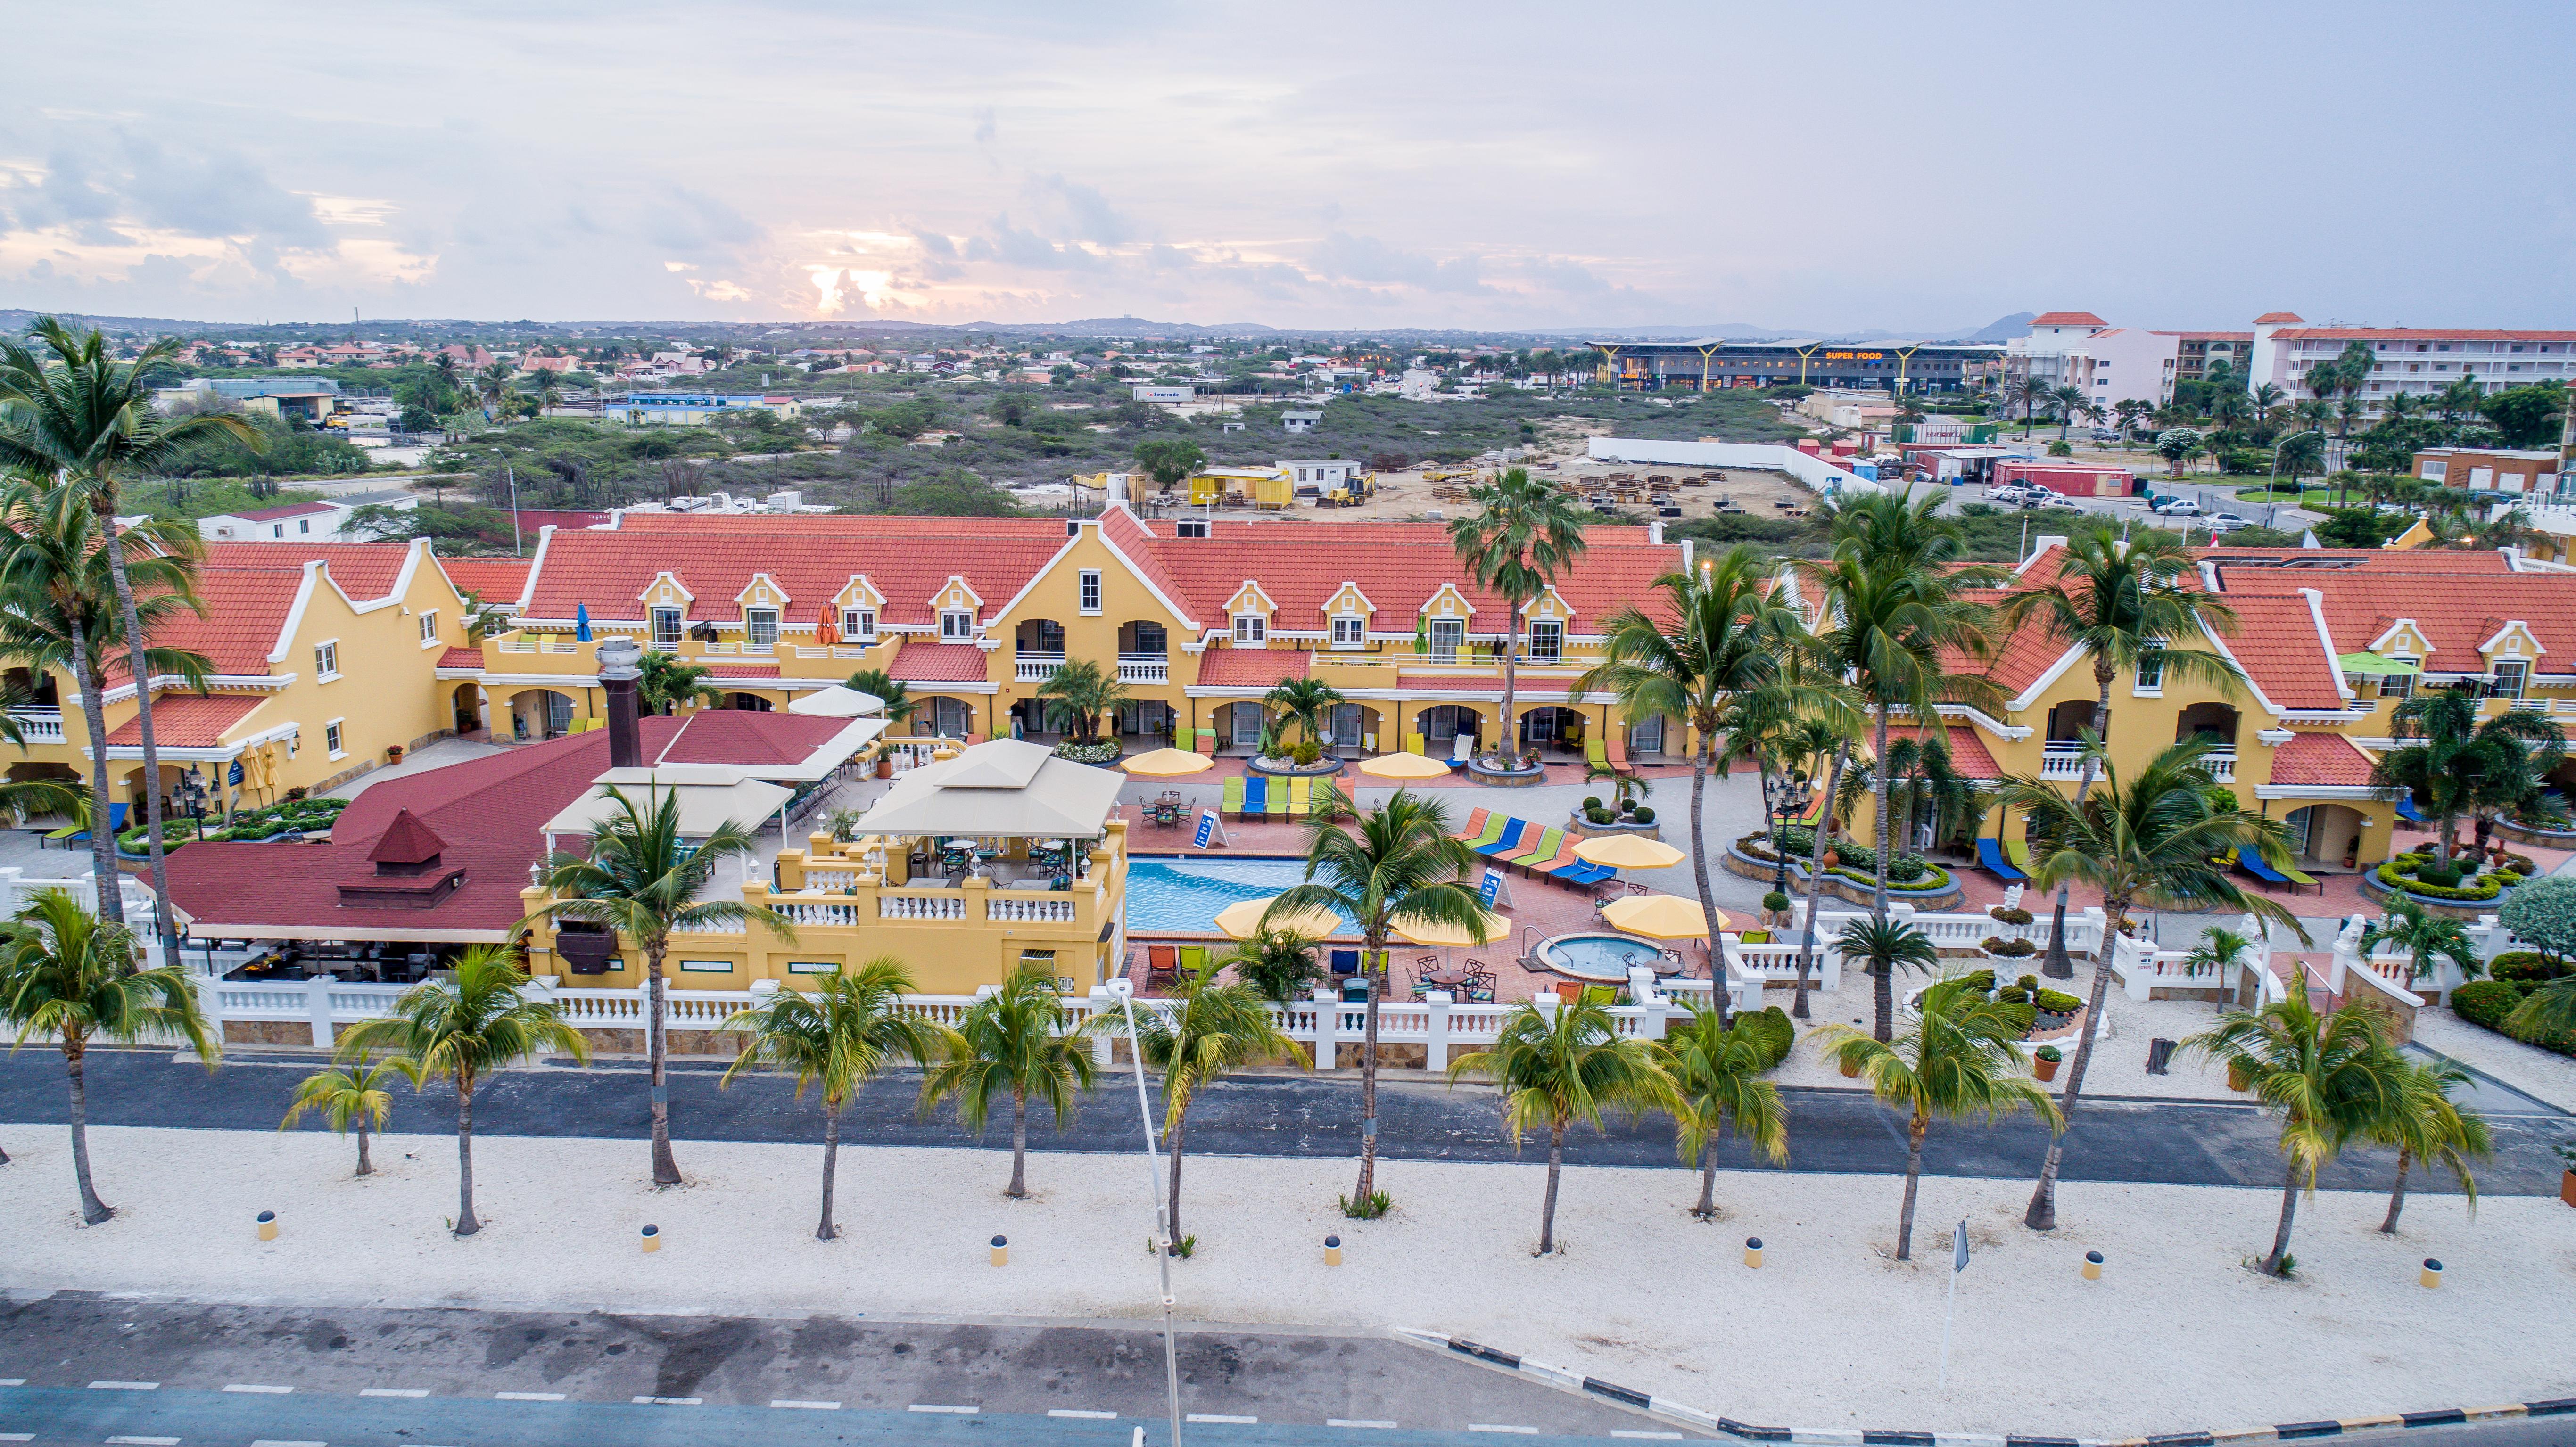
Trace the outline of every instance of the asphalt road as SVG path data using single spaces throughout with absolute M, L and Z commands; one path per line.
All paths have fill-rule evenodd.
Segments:
M 2086 1101 L 2061 1167 L 2067 1180 L 2276 1187 L 2281 1173 L 2274 1124 L 2253 1104 L 2107 1098 Z M 294 1083 L 315 1066 L 310 1058 L 235 1056 L 211 1074 L 164 1051 L 93 1051 L 86 1070 L 93 1124 L 271 1131 L 286 1108 Z M 1348 1080 L 1252 1076 L 1202 1091 L 1189 1117 L 1192 1152 L 1224 1155 L 1357 1156 L 1357 1092 Z M 544 1066 L 501 1073 L 476 1091 L 478 1134 L 644 1139 L 650 1114 L 645 1072 L 624 1064 L 583 1069 Z M 1381 1152 L 1410 1160 L 1495 1161 L 1517 1159 L 1489 1088 L 1381 1081 Z M 819 1144 L 820 1114 L 775 1077 L 747 1077 L 719 1090 L 719 1068 L 692 1062 L 671 1072 L 671 1118 L 677 1139 Z M 1793 1171 L 1885 1174 L 1903 1169 L 1901 1118 L 1859 1090 L 1789 1087 Z M 2552 1148 L 2570 1127 L 2570 1117 L 2526 1100 L 2522 1114 L 2487 1103 L 2499 1150 L 2477 1173 L 2482 1192 L 2554 1195 L 2561 1169 Z M 2043 1129 L 2024 1116 L 1993 1125 L 1938 1123 L 1925 1144 L 1927 1171 L 1970 1178 L 2035 1176 L 2047 1142 Z M 858 1145 L 973 1146 L 948 1110 L 928 1119 L 915 1112 L 917 1078 L 906 1071 L 869 1086 L 843 1119 L 842 1140 Z M 1099 1152 L 1137 1149 L 1142 1132 L 1123 1079 L 1093 1096 L 1060 1132 L 1033 1121 L 1032 1148 Z M 31 1047 L 0 1058 L 0 1118 L 23 1124 L 64 1122 L 68 1103 L 59 1054 Z M 1675 1169 L 1670 1124 L 1652 1118 L 1570 1138 L 1567 1159 L 1578 1164 Z M 437 1090 L 396 1093 L 392 1130 L 431 1133 L 453 1128 L 453 1096 Z M 2382 1189 L 2394 1170 L 2390 1154 L 2356 1149 L 2320 1177 L 2328 1189 Z M 1729 1139 L 1720 1156 L 1728 1168 L 1767 1169 Z M 1007 1148 L 1007 1122 L 982 1144 Z M 2412 1189 L 2445 1189 L 2418 1171 Z
M 1135 1325 L 1010 1325 L 417 1310 L 318 1310 L 130 1302 L 66 1293 L 0 1306 L 0 1383 L 0 1439 L 53 1443 L 316 1444 L 320 1447 L 648 1447 L 662 1443 L 1026 1442 L 1128 1444 L 1140 1424 L 1151 1443 L 1169 1442 L 1160 1332 Z M 1323 1336 L 1191 1329 L 1179 1341 L 1183 1412 L 1230 1421 L 1184 1423 L 1184 1438 L 1214 1443 L 1303 1443 L 1354 1436 L 1370 1443 L 1491 1443 L 1491 1432 L 1607 1442 L 1616 1433 L 1685 1436 L 1668 1422 L 1380 1336 Z

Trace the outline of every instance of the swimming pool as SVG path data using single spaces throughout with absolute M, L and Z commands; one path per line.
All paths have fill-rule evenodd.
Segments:
M 1663 957 L 1661 947 L 1631 937 L 1606 934 L 1580 934 L 1550 938 L 1537 953 L 1556 972 L 1588 982 L 1626 984 L 1630 966 L 1652 967 Z
M 1215 914 L 1237 902 L 1271 898 L 1304 881 L 1304 865 L 1301 859 L 1134 857 L 1129 862 L 1126 886 L 1126 922 L 1130 935 L 1219 935 Z M 1345 932 L 1356 933 L 1352 920 L 1343 916 Z

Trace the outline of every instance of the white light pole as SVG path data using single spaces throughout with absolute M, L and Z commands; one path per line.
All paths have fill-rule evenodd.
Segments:
M 1105 989 L 1122 1004 L 1130 1038 L 1131 1056 L 1148 1161 L 1150 1197 L 1154 1200 L 1156 1225 L 1153 1245 L 1161 1277 L 1168 1403 L 1172 1447 L 1180 1447 L 1182 1418 L 1178 1394 L 1177 1358 L 1174 1325 L 1175 1300 L 1170 1273 L 1171 1233 L 1154 1128 L 1143 1067 L 1141 1044 L 1134 1005 L 1134 983 L 1123 976 L 1108 983 Z

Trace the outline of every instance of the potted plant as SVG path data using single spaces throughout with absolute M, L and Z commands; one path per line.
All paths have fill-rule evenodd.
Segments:
M 1762 901 L 1767 923 L 1777 926 L 1785 925 L 1791 905 L 1790 895 L 1777 890 L 1766 892 Z
M 2043 1045 L 2034 1053 L 2033 1072 L 2036 1079 L 2043 1082 L 2053 1081 L 2057 1073 L 2063 1056 L 2055 1045 Z
M 2561 1194 L 2562 1202 L 2576 1208 L 2576 1140 L 2559 1144 L 2556 1148 L 2565 1167 L 2562 1173 Z
M 2231 1059 L 2228 1067 L 2227 1078 L 2228 1087 L 2231 1091 L 2244 1092 L 2249 1090 L 2253 1081 L 2251 1068 L 2241 1059 Z
M 387 760 L 389 764 L 400 764 L 405 756 L 405 746 L 400 744 L 389 744 L 386 748 Z

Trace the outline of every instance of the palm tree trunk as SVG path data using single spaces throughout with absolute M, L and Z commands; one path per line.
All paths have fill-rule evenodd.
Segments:
M 1928 1129 L 1928 1118 L 1918 1109 L 1910 1118 L 1907 1130 L 1908 1149 L 1906 1174 L 1900 1214 L 1900 1229 L 1895 1258 L 1900 1261 L 1910 1260 L 1910 1243 L 1919 1187 L 1922 1144 Z
M 1167 1221 L 1170 1234 L 1168 1245 L 1176 1245 L 1181 1238 L 1180 1221 L 1181 1188 L 1185 1125 L 1185 1114 L 1171 1122 L 1165 1133 L 1165 1145 L 1168 1157 L 1168 1190 Z M 1363 1181 L 1367 1180 L 1364 1163 Z
M 365 1116 L 361 1113 L 356 1122 L 356 1130 L 358 1153 L 358 1162 L 355 1176 L 362 1177 L 372 1173 L 370 1154 L 370 1133 Z
M 90 667 L 85 631 L 74 617 L 69 622 L 71 664 L 93 755 L 89 773 L 92 819 L 88 829 L 100 918 L 124 924 L 121 877 L 116 867 L 113 832 L 109 827 L 112 810 L 104 739 L 107 734 L 101 688 Z
M 171 910 L 162 829 L 161 778 L 145 639 L 114 519 L 116 491 L 101 477 L 95 505 L 108 540 L 105 548 L 114 593 L 129 646 L 130 665 L 135 685 L 144 778 L 149 874 L 155 897 L 155 935 L 161 942 L 163 963 L 175 962 L 179 956 L 175 918 Z M 104 743 L 101 738 L 99 766 L 103 773 L 106 765 Z
M 1873 1038 L 1881 1044 L 1891 1043 L 1893 1036 L 1893 963 L 1883 964 L 1872 963 L 1868 971 L 1872 980 L 1874 1015 Z
M 460 1075 L 458 1081 L 457 1137 L 459 1168 L 459 1213 L 453 1234 L 462 1237 L 479 1233 L 480 1224 L 474 1209 L 472 1155 L 472 1098 L 473 1082 L 470 1075 Z
M 2071 1130 L 2080 1100 L 2081 1088 L 2097 1038 L 2111 973 L 2110 958 L 2120 927 L 2127 918 L 2128 900 L 2106 900 L 2104 940 L 2097 950 L 2092 989 L 2075 1056 L 2069 1065 L 2061 1095 L 2062 1129 L 2049 1140 L 2041 1174 L 2025 1216 L 2026 1227 L 2036 1230 L 2054 1229 L 2054 1190 L 2061 1166 L 2066 1133 Z
M 1717 1214 L 1714 1202 L 1714 1179 L 1716 1168 L 1716 1135 L 1712 1134 L 1711 1139 L 1702 1147 L 1701 1158 L 1702 1177 L 1700 1199 L 1691 1214 L 1704 1220 L 1713 1220 Z
M 1514 727 L 1517 648 L 1519 637 L 1519 605 L 1517 600 L 1507 600 L 1513 611 L 1513 624 L 1504 641 L 1502 689 L 1498 710 L 1499 717 L 1497 753 L 1508 759 L 1516 769 L 1519 762 L 1518 742 Z
M 1719 913 L 1714 900 L 1710 859 L 1705 840 L 1704 807 L 1705 788 L 1713 750 L 1713 736 L 1707 728 L 1701 728 L 1698 751 L 1693 755 L 1689 830 L 1695 882 L 1706 927 L 1714 1000 L 1722 1027 L 1731 1020 L 1731 1007 L 1719 931 Z
M 1829 771 L 1822 806 L 1814 826 L 1804 924 L 1793 994 L 1792 1016 L 1799 1019 L 1808 1019 L 1808 980 L 1815 953 L 1815 935 L 1820 901 L 1823 870 L 1822 859 L 1840 785 L 1850 750 L 1850 741 L 1846 738 L 1839 747 Z
M 1873 914 L 1883 923 L 1889 913 L 1887 892 L 1890 839 L 1890 781 L 1887 763 L 1888 733 L 1888 707 L 1882 702 L 1874 705 L 1875 727 L 1874 743 L 1875 755 L 1873 790 L 1876 818 L 1877 857 L 1873 888 Z
M 93 1184 L 86 1132 L 86 1098 L 84 1072 L 85 1042 L 76 1035 L 66 1033 L 63 1046 L 69 1089 L 69 1122 L 76 1180 L 85 1224 L 96 1225 L 108 1220 L 114 1213 L 99 1197 Z
M 820 1218 L 816 1235 L 818 1240 L 830 1241 L 837 1238 L 838 1233 L 834 1218 L 834 1198 L 837 1172 L 838 1128 L 839 1111 L 837 1103 L 826 1097 L 823 1102 L 824 1126 L 824 1147 Z
M 1355 1204 L 1368 1202 L 1374 1190 L 1374 1169 L 1377 1153 L 1377 1109 L 1376 1074 L 1379 1031 L 1379 977 L 1368 969 L 1365 957 L 1360 975 L 1366 986 L 1361 1070 L 1362 1139 L 1359 1175 L 1353 1199 Z M 1370 948 L 1370 955 L 1381 962 L 1377 967 L 1381 974 L 1385 969 L 1386 947 L 1380 942 Z
M 2062 882 L 2056 892 L 2053 909 L 2050 938 L 2041 973 L 2051 978 L 2070 979 L 2074 975 L 2065 944 L 2065 923 L 2072 882 Z M 2093 726 L 2106 747 L 2113 675 L 2109 670 L 2097 664 L 2095 673 L 2099 691 Z M 2080 814 L 2095 779 L 2100 759 L 2089 755 L 2085 759 L 2074 798 L 2074 808 Z M 2108 945 L 2106 941 L 2097 946 L 2097 953 Z
M 2383 1234 L 2394 1234 L 2397 1230 L 2405 1201 L 2411 1157 L 2411 1152 L 2401 1149 L 2388 1212 L 2379 1230 Z
M 1551 1123 L 1548 1171 L 1542 1209 L 1542 1233 L 1537 1254 L 1544 1256 L 1554 1252 L 1553 1223 L 1559 1195 L 1565 1125 L 1561 1118 Z
M 1025 1090 L 1014 1089 L 1013 1166 L 1011 1181 L 1005 1195 L 1013 1199 L 1024 1199 L 1027 1195 L 1024 1176 L 1024 1168 L 1027 1133 L 1027 1099 Z
M 665 945 L 658 939 L 647 944 L 648 988 L 648 1053 L 651 1095 L 651 1152 L 653 1180 L 658 1187 L 682 1183 L 671 1149 L 668 1118 L 666 1010 L 666 982 L 664 976 Z
M 2293 1164 L 2285 1168 L 2282 1204 L 2274 1242 L 2271 1251 L 2262 1264 L 2262 1270 L 2267 1274 L 2278 1276 L 2282 1274 L 2282 1263 L 2287 1256 L 2294 1223 L 2300 1182 L 2297 1165 Z

